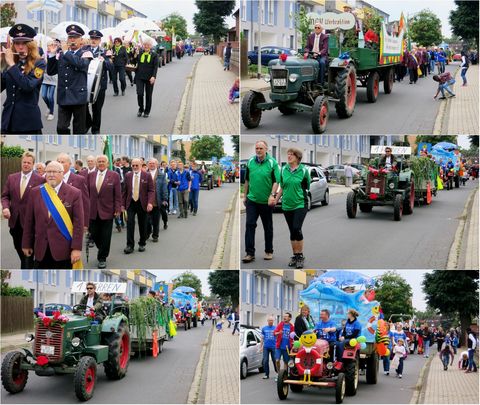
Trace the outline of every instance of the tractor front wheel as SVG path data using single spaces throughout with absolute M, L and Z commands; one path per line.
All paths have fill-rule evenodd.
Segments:
M 348 218 L 356 218 L 357 208 L 356 196 L 355 192 L 351 191 L 347 196 L 346 205 L 347 214 Z
M 343 373 L 339 373 L 338 376 L 336 383 L 335 390 L 335 396 L 336 402 L 337 404 L 341 404 L 344 400 L 346 387 L 345 386 L 345 374 Z
M 325 132 L 328 122 L 329 114 L 328 103 L 328 99 L 324 96 L 318 96 L 315 100 L 312 111 L 312 128 L 314 133 L 319 134 Z
M 4 357 L 1 368 L 1 377 L 2 383 L 6 391 L 13 394 L 23 391 L 27 381 L 28 377 L 28 370 L 21 370 L 21 364 L 26 361 L 25 356 L 22 352 L 14 351 L 10 352 Z
M 90 356 L 83 356 L 80 360 L 77 366 L 74 376 L 74 383 L 75 393 L 77 397 L 80 401 L 87 401 L 92 398 L 95 387 L 97 375 L 97 364 L 94 358 Z
M 288 372 L 286 369 L 282 369 L 279 373 L 278 375 L 277 382 L 277 393 L 280 400 L 284 400 L 287 398 L 289 390 L 289 384 L 285 384 L 284 382 L 288 377 Z
M 105 373 L 109 379 L 116 380 L 123 378 L 126 375 L 129 363 L 131 349 L 129 332 L 128 327 L 125 323 L 122 322 L 119 327 L 118 331 L 108 336 L 106 340 L 109 347 L 108 360 L 104 364 Z
M 402 217 L 403 211 L 403 198 L 401 194 L 396 194 L 395 196 L 394 203 L 393 208 L 394 206 L 394 220 L 396 221 L 400 221 Z
M 250 91 L 247 95 L 243 97 L 242 102 L 241 111 L 241 115 L 243 123 L 246 127 L 250 129 L 258 127 L 261 119 L 262 113 L 261 109 L 257 108 L 257 104 L 260 103 L 265 102 L 265 98 L 263 94 L 259 92 Z
M 377 98 L 379 93 L 379 82 L 380 78 L 378 72 L 375 71 L 370 73 L 367 82 L 367 98 L 368 102 L 373 103 L 377 102 Z

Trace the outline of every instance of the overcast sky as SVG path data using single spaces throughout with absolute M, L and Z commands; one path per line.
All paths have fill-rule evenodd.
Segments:
M 177 270 L 179 269 L 173 270 L 163 269 L 161 270 L 148 270 L 152 273 L 156 275 L 156 281 L 159 282 L 163 281 L 167 283 L 172 282 L 173 278 L 189 270 Z M 212 270 L 191 270 L 191 272 L 198 276 L 201 281 L 202 285 L 202 293 L 207 296 L 211 295 L 210 294 L 210 290 L 208 280 L 208 275 Z
M 183 16 L 187 20 L 188 28 L 188 32 L 191 34 L 195 33 L 195 28 L 193 22 L 193 16 L 198 11 L 194 0 L 122 0 L 122 2 L 132 7 L 146 15 L 153 20 L 160 20 L 172 13 L 176 12 Z M 235 20 L 231 17 L 227 17 L 225 21 L 229 28 L 235 26 Z M 237 4 L 233 11 L 234 13 L 239 6 L 239 1 L 237 0 Z

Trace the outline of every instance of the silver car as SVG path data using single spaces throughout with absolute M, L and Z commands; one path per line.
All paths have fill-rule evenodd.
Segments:
M 240 375 L 241 379 L 245 379 L 249 371 L 257 369 L 261 372 L 263 372 L 262 362 L 263 360 L 263 351 L 261 343 L 262 341 L 262 334 L 258 328 L 240 327 Z

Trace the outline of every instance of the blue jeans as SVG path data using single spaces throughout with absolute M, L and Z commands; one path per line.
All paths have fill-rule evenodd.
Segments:
M 461 69 L 461 75 L 463 82 L 464 85 L 467 84 L 466 73 L 468 69 L 468 67 L 465 67 Z
M 225 69 L 229 69 L 230 67 L 230 58 L 226 58 L 225 56 L 224 63 L 224 67 Z
M 194 190 L 192 188 L 189 194 L 189 204 L 193 210 L 193 212 L 197 212 L 198 208 L 199 192 L 201 190 Z
M 282 357 L 286 365 L 287 364 L 288 364 L 289 359 L 290 359 L 286 349 L 276 349 L 275 352 L 275 357 L 278 362 Z
M 389 372 L 390 368 L 390 356 L 383 356 L 383 367 L 385 372 Z
M 53 116 L 54 111 L 55 99 L 54 101 L 55 87 L 57 86 L 43 83 L 41 87 L 41 95 L 49 110 L 50 114 L 52 114 Z
M 474 360 L 474 357 L 475 349 L 468 349 L 468 370 L 471 371 L 473 367 L 473 371 L 477 372 L 477 366 Z
M 169 207 L 170 212 L 177 211 L 178 211 L 178 201 L 177 190 L 176 188 L 172 188 L 171 190 L 170 188 Z
M 396 373 L 401 375 L 403 372 L 403 365 L 404 359 L 402 356 L 399 360 L 399 362 L 398 366 L 396 370 Z
M 275 371 L 277 371 L 276 369 L 275 356 L 275 348 L 265 348 L 264 346 L 263 351 L 263 360 L 262 362 L 265 374 L 268 378 L 270 372 L 269 361 L 271 357 L 271 359 L 274 366 Z
M 450 353 L 448 352 L 444 353 L 443 352 L 441 359 L 442 357 L 442 362 L 444 366 L 444 367 L 448 367 L 450 360 Z
M 319 72 L 318 81 L 322 86 L 324 83 L 326 67 L 326 57 L 324 56 L 322 56 L 316 59 L 319 64 Z
M 424 356 L 427 357 L 429 356 L 430 341 L 425 341 L 424 339 Z
M 445 90 L 452 96 L 456 95 L 450 90 L 449 86 L 454 84 L 456 80 L 452 79 L 448 82 L 446 82 L 442 84 L 439 84 L 439 88 L 441 92 L 443 97 L 445 97 Z
M 429 71 L 432 73 L 434 73 L 435 65 L 435 60 L 433 59 L 431 60 L 430 61 Z

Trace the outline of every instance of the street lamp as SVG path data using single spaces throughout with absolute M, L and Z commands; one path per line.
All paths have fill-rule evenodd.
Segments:
M 263 19 L 262 12 L 262 1 L 258 1 L 258 39 L 257 60 L 257 79 L 261 79 L 261 24 Z

